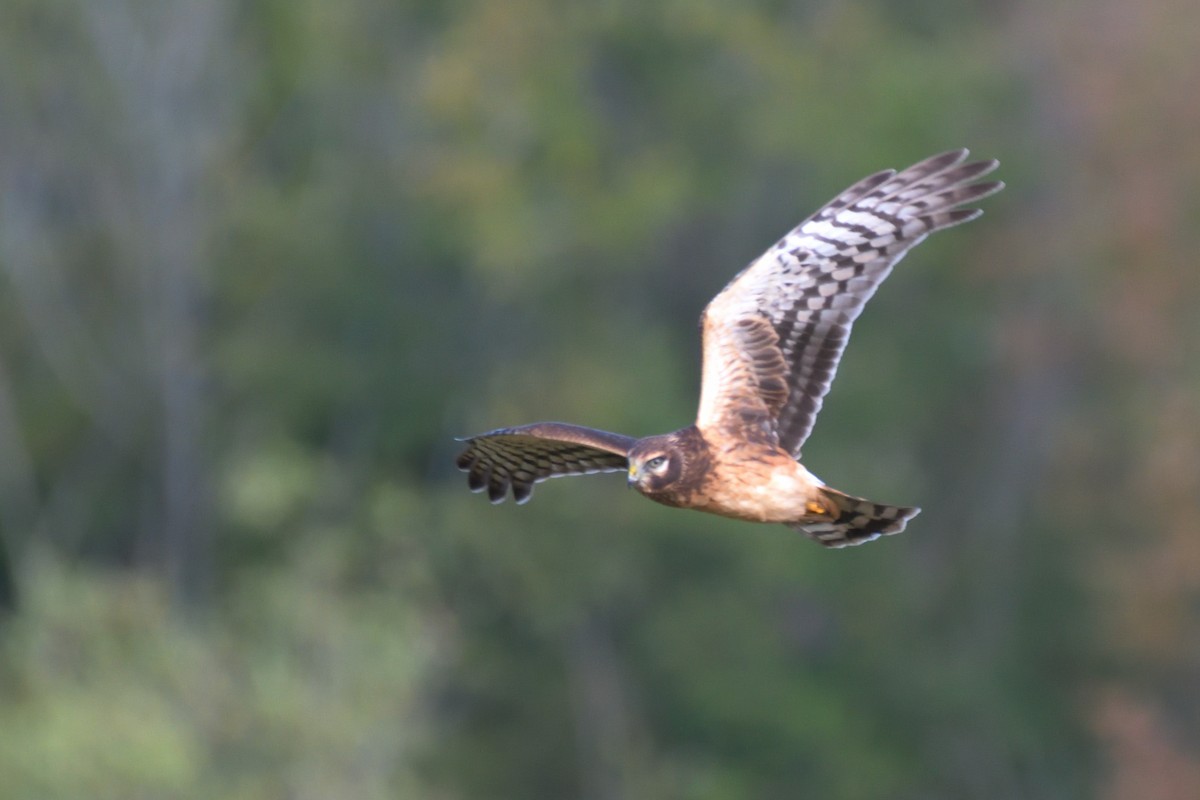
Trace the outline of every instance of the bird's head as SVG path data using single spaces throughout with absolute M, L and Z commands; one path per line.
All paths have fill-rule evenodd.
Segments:
M 638 440 L 631 449 L 628 456 L 629 465 L 628 480 L 629 485 L 652 499 L 662 500 L 665 496 L 677 491 L 690 473 L 698 448 L 690 445 L 702 445 L 702 441 L 692 442 L 691 436 L 699 437 L 692 428 L 668 434 L 648 437 Z
M 680 476 L 681 460 L 668 436 L 656 436 L 639 440 L 629 453 L 629 464 L 628 481 L 630 486 L 638 488 L 641 492 L 652 492 L 664 490 Z

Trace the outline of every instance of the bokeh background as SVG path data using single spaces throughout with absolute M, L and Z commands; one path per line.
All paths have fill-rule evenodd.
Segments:
M 909 0 L 862 2 L 249 0 L 7 0 L 0 24 L 0 798 L 539 798 L 1175 799 L 1200 797 L 1200 64 L 1195 0 Z M 862 317 L 805 459 L 824 480 L 854 494 L 926 508 L 906 533 L 862 548 L 828 552 L 787 531 L 662 509 L 626 491 L 620 475 L 543 484 L 530 505 L 490 507 L 453 468 L 454 436 L 541 419 L 564 419 L 643 436 L 687 425 L 698 397 L 698 312 L 737 270 L 837 191 L 866 174 L 962 145 L 1000 160 L 1007 191 L 987 201 L 984 219 L 931 239 L 905 260 Z

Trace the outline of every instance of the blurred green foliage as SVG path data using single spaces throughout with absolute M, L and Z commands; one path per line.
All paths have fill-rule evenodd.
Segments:
M 1184 22 L 1200 23 L 1184 0 L 1123 3 L 775 2 L 246 2 L 11 0 L 0 14 L 0 562 L 0 798 L 460 798 L 1139 798 L 1200 797 L 1200 676 L 1196 520 L 1200 495 L 1200 276 L 1194 268 L 1200 158 L 1190 95 L 1200 74 Z M 963 144 L 1000 161 L 1009 186 L 981 221 L 925 243 L 902 264 L 863 317 L 804 460 L 828 482 L 853 493 L 926 507 L 903 537 L 832 553 L 786 532 L 660 508 L 629 494 L 613 476 L 541 485 L 529 507 L 493 507 L 464 491 L 452 437 L 539 419 L 564 419 L 642 436 L 687 425 L 697 400 L 699 310 L 739 268 L 834 193 L 865 174 Z
M 4 726 L 0 738 L 0 771 L 5 777 L 4 797 L 46 798 L 215 797 L 390 797 L 413 794 L 418 786 L 409 762 L 425 736 L 412 723 L 419 677 L 434 650 L 413 613 L 386 584 L 367 588 L 349 574 L 339 551 L 312 547 L 271 571 L 261 569 L 230 586 L 207 617 L 184 624 L 169 613 L 169 599 L 160 582 L 118 570 L 66 568 L 46 558 L 32 558 L 21 614 L 7 623 L 0 649 Z

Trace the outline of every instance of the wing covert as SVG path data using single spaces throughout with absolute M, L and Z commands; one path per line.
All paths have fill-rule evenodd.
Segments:
M 773 421 L 772 432 L 781 448 L 798 458 L 830 386 L 856 317 L 898 260 L 931 233 L 978 217 L 980 210 L 957 208 L 1001 190 L 1001 182 L 972 183 L 998 166 L 996 160 L 965 163 L 966 149 L 939 154 L 898 173 L 890 170 L 870 175 L 847 189 L 791 231 L 731 281 L 706 308 L 703 324 L 704 354 L 701 399 L 696 425 L 701 428 L 737 424 L 751 404 Z
M 459 469 L 468 473 L 468 487 L 475 492 L 487 491 L 491 503 L 502 503 L 510 488 L 517 503 L 521 505 L 530 499 L 534 484 L 555 477 L 628 470 L 627 455 L 636 438 L 566 423 L 542 422 L 513 428 L 499 429 L 464 439 L 466 446 L 455 462 Z

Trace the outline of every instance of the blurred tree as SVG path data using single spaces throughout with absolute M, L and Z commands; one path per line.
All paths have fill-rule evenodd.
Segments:
M 108 516 L 139 532 L 136 545 L 146 558 L 161 563 L 182 598 L 196 599 L 206 585 L 212 557 L 205 419 L 209 404 L 201 344 L 212 198 L 205 195 L 205 181 L 230 130 L 231 96 L 219 71 L 232 66 L 219 54 L 226 18 L 224 4 L 165 3 L 150 10 L 136 3 L 112 2 L 67 13 L 72 4 L 26 4 L 13 11 L 26 60 L 13 73 L 28 76 L 28 63 L 58 57 L 71 65 L 10 82 L 11 92 L 25 94 L 24 114 L 7 124 L 8 151 L 20 155 L 4 165 L 5 263 L 20 310 L 37 345 L 89 428 L 67 458 L 62 479 L 50 478 L 71 516 Z M 137 475 L 143 490 L 131 508 L 111 494 L 113 474 L 125 468 Z

